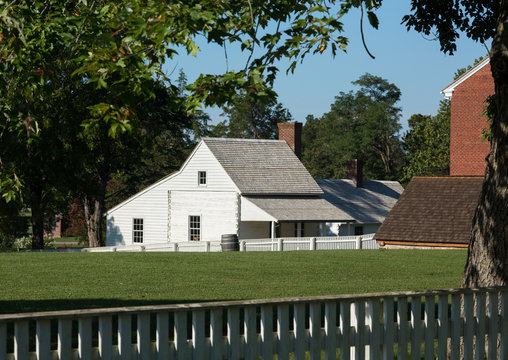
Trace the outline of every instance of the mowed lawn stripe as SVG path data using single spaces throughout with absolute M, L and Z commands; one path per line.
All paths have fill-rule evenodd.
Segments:
M 308 251 L 241 253 L 236 252 L 216 253 L 0 253 L 0 313 L 70 309 L 226 300 L 307 296 L 451 288 L 459 287 L 467 254 L 466 250 L 343 250 L 339 251 Z

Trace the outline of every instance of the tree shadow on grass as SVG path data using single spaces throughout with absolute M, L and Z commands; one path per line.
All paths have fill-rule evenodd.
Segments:
M 27 313 L 49 311 L 74 310 L 108 308 L 141 306 L 160 305 L 167 305 L 212 302 L 211 300 L 198 300 L 200 299 L 186 300 L 171 299 L 163 300 L 136 300 L 114 299 L 100 299 L 63 299 L 41 300 L 24 300 L 0 301 L 0 314 Z M 214 301 L 228 301 L 228 299 L 215 299 Z

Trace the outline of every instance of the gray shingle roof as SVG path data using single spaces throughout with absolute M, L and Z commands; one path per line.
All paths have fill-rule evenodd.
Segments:
M 216 138 L 203 138 L 204 142 L 237 186 L 243 195 L 275 195 L 318 195 L 323 192 L 284 140 L 263 140 Z
M 374 236 L 377 241 L 412 243 L 437 243 L 468 244 L 470 239 L 473 214 L 477 205 L 483 182 L 483 177 L 479 176 L 459 177 L 414 177 L 407 186 L 399 200 Z
M 345 212 L 331 204 L 327 201 L 319 197 L 283 197 L 271 196 L 269 197 L 262 196 L 258 197 L 244 197 L 279 221 L 353 221 L 354 219 Z
M 322 197 L 339 208 L 359 223 L 382 223 L 390 211 L 397 201 L 403 191 L 403 187 L 398 182 L 394 181 L 363 180 L 363 186 L 359 188 L 354 185 L 352 180 L 342 179 L 321 179 L 316 181 L 324 192 Z

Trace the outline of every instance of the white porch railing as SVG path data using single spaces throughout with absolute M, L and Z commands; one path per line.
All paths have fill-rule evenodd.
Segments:
M 393 359 L 395 354 L 400 359 L 435 359 L 483 358 L 494 359 L 508 359 L 508 288 L 485 289 L 376 294 L 240 301 L 70 311 L 0 315 L 0 358 L 9 360 L 44 359 L 252 359 L 262 358 L 293 359 L 336 359 L 339 354 L 341 359 Z
M 240 251 L 282 251 L 305 250 L 334 250 L 357 249 L 378 249 L 378 245 L 373 238 L 375 234 L 369 234 L 360 236 L 322 237 L 293 237 L 285 238 L 244 240 L 240 241 Z

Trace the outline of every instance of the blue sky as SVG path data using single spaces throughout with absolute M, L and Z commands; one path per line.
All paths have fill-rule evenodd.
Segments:
M 320 55 L 308 56 L 303 63 L 298 65 L 294 73 L 286 75 L 287 62 L 277 63 L 280 71 L 274 87 L 279 96 L 278 100 L 292 113 L 294 120 L 304 122 L 307 115 L 319 116 L 328 111 L 337 94 L 355 89 L 351 83 L 366 72 L 386 79 L 399 87 L 402 94 L 399 105 L 402 109 L 401 123 L 404 132 L 407 128 L 407 119 L 414 113 L 434 115 L 443 97 L 440 91 L 453 80 L 453 75 L 457 69 L 472 64 L 475 59 L 488 53 L 485 46 L 463 37 L 459 40 L 456 52 L 452 57 L 441 52 L 438 41 L 433 41 L 414 31 L 407 32 L 401 23 L 402 16 L 410 12 L 410 1 L 386 1 L 377 13 L 380 23 L 379 30 L 374 29 L 364 20 L 364 32 L 368 48 L 376 58 L 371 60 L 361 42 L 359 11 L 351 12 L 344 20 L 344 35 L 350 39 L 347 53 L 340 53 L 334 58 L 327 52 Z M 226 66 L 223 48 L 210 46 L 204 42 L 198 42 L 202 51 L 195 57 L 181 55 L 168 62 L 165 68 L 166 72 L 173 72 L 172 78 L 176 79 L 179 69 L 183 69 L 191 83 L 201 73 L 217 74 L 225 72 Z M 228 56 L 230 69 L 245 63 L 247 56 L 229 49 Z M 221 110 L 216 108 L 205 109 L 216 123 L 220 118 Z

